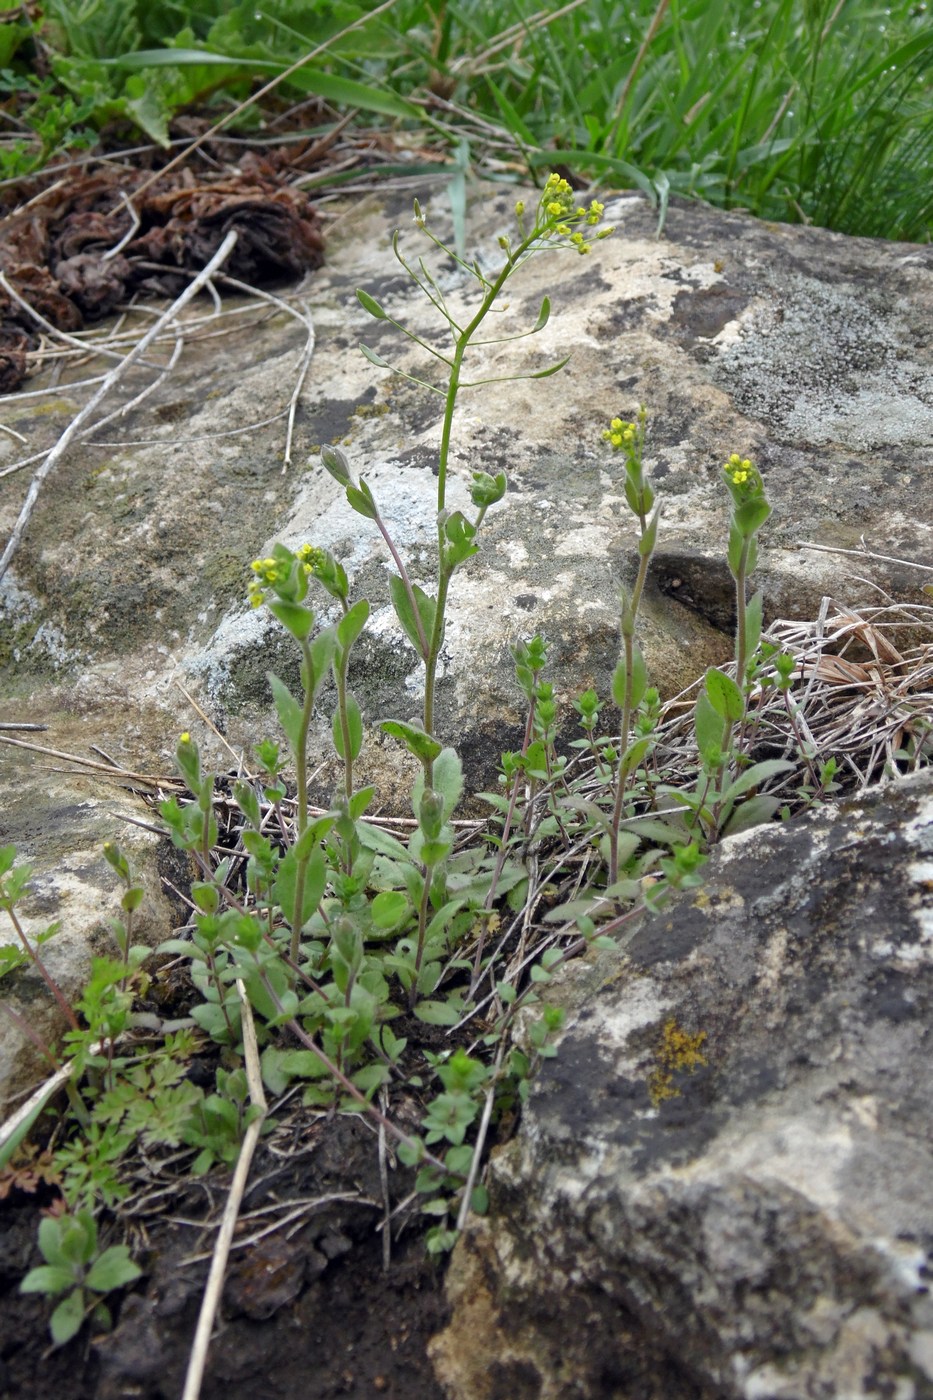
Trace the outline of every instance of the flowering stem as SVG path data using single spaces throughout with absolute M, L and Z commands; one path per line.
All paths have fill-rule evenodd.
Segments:
M 312 715 L 314 696 L 313 662 L 309 643 L 305 638 L 301 643 L 303 660 L 302 673 L 304 695 L 301 721 L 298 731 L 295 754 L 297 786 L 296 803 L 297 833 L 299 841 L 307 826 L 308 816 L 307 776 L 307 750 L 308 732 Z M 296 869 L 295 894 L 291 924 L 290 956 L 296 963 L 299 957 L 305 882 L 307 865 L 311 852 L 298 861 Z
M 748 661 L 747 651 L 746 579 L 749 554 L 753 541 L 753 536 L 747 536 L 744 540 L 740 558 L 735 572 L 737 621 L 736 628 L 736 684 L 744 691 L 745 678 Z M 720 746 L 726 763 L 730 763 L 734 726 L 734 722 L 728 719 L 724 723 L 723 739 Z
M 630 603 L 623 621 L 623 647 L 626 670 L 626 681 L 621 723 L 620 740 L 622 751 L 619 762 L 610 832 L 609 884 L 614 885 L 618 879 L 618 851 L 619 833 L 625 794 L 630 767 L 629 740 L 633 709 L 632 700 L 634 677 L 634 627 L 650 560 L 650 553 L 641 555 L 637 577 Z M 640 518 L 643 538 L 647 527 L 646 518 L 643 513 Z

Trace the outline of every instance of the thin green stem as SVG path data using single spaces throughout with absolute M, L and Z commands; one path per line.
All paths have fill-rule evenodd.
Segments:
M 418 936 L 414 969 L 414 978 L 409 995 L 409 1009 L 413 1011 L 418 999 L 418 978 L 420 974 L 422 964 L 426 934 L 428 915 L 430 904 L 430 888 L 434 867 L 426 864 L 423 868 L 424 872 L 424 884 L 419 909 Z
M 335 672 L 338 700 L 338 712 L 344 751 L 344 793 L 348 803 L 353 794 L 353 760 L 351 738 L 347 708 L 347 676 L 349 660 L 349 647 L 340 648 L 339 660 Z
M 438 589 L 432 631 L 425 661 L 425 690 L 423 710 L 423 725 L 426 733 L 433 734 L 436 684 L 436 676 L 443 636 L 445 613 L 452 571 L 447 570 L 442 568 L 438 583 Z M 427 764 L 426 769 L 426 784 L 431 787 L 433 773 L 433 764 Z M 440 529 L 439 551 L 442 558 L 443 544 L 443 535 Z
M 417 603 L 410 578 L 391 536 L 380 515 L 377 511 L 373 518 L 389 549 L 405 589 L 409 604 L 414 617 L 420 646 L 422 650 L 422 660 L 426 662 L 429 652 L 428 640 L 423 627 L 420 610 Z
M 650 560 L 650 554 L 643 554 L 640 559 L 638 573 L 627 613 L 630 617 L 623 624 L 623 645 L 626 669 L 625 689 L 620 732 L 620 742 L 622 749 L 619 762 L 610 833 L 609 886 L 615 884 L 618 879 L 618 855 L 619 833 L 625 795 L 631 762 L 629 755 L 629 736 L 634 708 L 632 704 L 634 657 L 634 634 L 635 624 Z M 646 516 L 641 514 L 642 538 L 647 528 Z
M 26 955 L 46 985 L 72 1029 L 79 1030 L 79 1024 L 75 1014 L 60 988 L 46 968 L 42 959 L 31 945 L 11 904 L 7 904 L 6 908 Z
M 749 553 L 753 540 L 753 536 L 749 536 L 744 539 L 738 566 L 735 574 L 737 623 L 736 628 L 736 683 L 744 693 L 747 664 L 747 624 L 746 579 Z M 734 725 L 733 721 L 727 719 L 724 723 L 723 738 L 720 746 L 724 757 L 724 762 L 731 767 L 731 754 Z
M 313 663 L 309 644 L 306 638 L 301 643 L 303 660 L 302 671 L 304 693 L 301 723 L 299 727 L 295 756 L 297 789 L 296 804 L 297 833 L 299 841 L 307 826 L 308 816 L 307 772 L 307 751 L 308 733 L 313 709 L 314 693 Z M 310 856 L 309 851 L 299 859 L 296 870 L 295 893 L 292 916 L 290 954 L 293 961 L 297 962 L 299 957 L 305 882 L 307 866 Z

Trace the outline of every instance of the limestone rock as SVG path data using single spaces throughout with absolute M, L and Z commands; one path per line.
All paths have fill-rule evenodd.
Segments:
M 710 859 L 708 882 L 641 926 L 629 943 L 577 972 L 565 999 L 574 1010 L 557 1053 L 537 1082 L 517 1137 L 495 1155 L 490 1173 L 491 1214 L 471 1224 L 456 1251 L 449 1285 L 453 1321 L 435 1343 L 435 1364 L 451 1400 L 496 1400 L 510 1396 L 590 1400 L 823 1400 L 916 1400 L 933 1395 L 933 1310 L 928 1286 L 933 1233 L 930 1020 L 933 997 L 933 773 L 869 790 L 860 801 L 726 840 Z
M 515 346 L 480 348 L 471 368 L 476 378 L 536 371 L 573 351 L 569 367 L 555 378 L 495 385 L 464 395 L 456 432 L 450 504 L 463 505 L 471 468 L 508 471 L 510 494 L 489 515 L 481 554 L 455 577 L 438 701 L 439 736 L 461 747 L 471 790 L 489 787 L 500 751 L 519 742 L 523 719 L 508 646 L 539 630 L 552 639 L 553 679 L 565 700 L 593 683 L 606 693 L 618 650 L 618 585 L 633 574 L 635 534 L 617 471 L 599 436 L 606 418 L 646 403 L 652 412 L 649 466 L 664 500 L 658 555 L 644 601 L 644 641 L 653 680 L 669 695 L 730 653 L 731 601 L 724 554 L 728 507 L 717 466 L 734 447 L 757 457 L 776 508 L 762 536 L 761 576 L 769 615 L 812 612 L 825 591 L 850 604 L 863 598 L 867 576 L 896 598 L 914 598 L 923 576 L 888 562 L 799 549 L 798 540 L 855 550 L 862 535 L 877 554 L 928 561 L 933 509 L 927 484 L 933 428 L 930 250 L 778 226 L 674 202 L 659 240 L 655 214 L 640 198 L 622 197 L 608 206 L 621 231 L 587 256 L 547 255 L 521 269 L 497 332 L 510 335 L 533 324 L 545 292 L 555 311 L 542 333 Z M 232 757 L 191 711 L 173 682 L 183 680 L 237 750 L 277 730 L 265 675 L 269 668 L 298 684 L 295 650 L 272 621 L 245 607 L 248 562 L 278 538 L 333 547 L 373 606 L 372 625 L 356 649 L 350 681 L 368 721 L 417 713 L 421 672 L 388 607 L 387 554 L 372 528 L 349 510 L 316 459 L 321 443 L 339 442 L 371 483 L 417 579 L 429 588 L 436 505 L 435 463 L 442 404 L 436 395 L 372 368 L 357 349 L 361 340 L 418 375 L 427 367 L 388 325 L 366 317 L 354 293 L 361 285 L 418 332 L 438 329 L 391 257 L 392 230 L 402 227 L 406 254 L 421 252 L 407 194 L 347 207 L 330 239 L 328 265 L 300 291 L 316 326 L 317 345 L 297 417 L 293 468 L 283 474 L 284 413 L 306 341 L 302 327 L 283 313 L 223 337 L 209 325 L 194 329 L 177 368 L 145 403 L 63 458 L 45 487 L 12 568 L 0 585 L 0 701 L 5 721 L 50 717 L 49 747 L 100 745 L 127 765 L 170 772 L 177 733 L 190 727 L 223 770 Z M 26 440 L 0 437 L 0 463 L 52 446 L 84 400 L 67 371 L 45 399 L 18 395 L 4 403 L 4 423 Z M 477 186 L 470 201 L 466 251 L 493 266 L 518 190 Z M 360 780 L 375 781 L 385 807 L 407 810 L 406 757 L 379 736 L 367 739 Z M 38 759 L 3 755 L 10 788 L 46 811 L 53 792 Z M 24 854 L 50 869 L 62 851 L 55 823 L 34 829 Z M 0 500 L 0 537 L 13 525 L 25 487 L 25 472 L 7 477 Z M 322 797 L 333 789 L 328 715 L 316 731 Z M 417 191 L 441 234 L 450 233 L 442 184 Z M 454 267 L 437 270 L 453 302 L 464 290 Z M 136 371 L 121 391 L 124 403 L 149 380 Z M 72 923 L 79 945 L 97 927 L 96 918 Z M 74 849 L 87 850 L 87 832 L 75 830 Z M 92 880 L 88 908 L 100 903 Z

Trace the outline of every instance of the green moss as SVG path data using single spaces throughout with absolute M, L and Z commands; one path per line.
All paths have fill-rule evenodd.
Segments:
M 246 553 L 233 549 L 224 549 L 208 555 L 202 567 L 202 575 L 210 587 L 217 602 L 225 606 L 244 598 L 249 577 L 249 558 Z
M 40 625 L 40 619 L 35 617 L 18 624 L 9 619 L 0 617 L 0 671 L 11 671 L 15 667 L 21 667 L 35 659 L 31 645 Z

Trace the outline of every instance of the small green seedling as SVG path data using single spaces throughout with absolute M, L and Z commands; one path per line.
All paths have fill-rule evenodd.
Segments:
M 97 1224 L 90 1210 L 80 1210 L 76 1214 L 42 1219 L 39 1231 L 39 1247 L 46 1263 L 30 1270 L 19 1287 L 22 1293 L 44 1293 L 51 1297 L 65 1295 L 55 1308 L 50 1319 L 50 1332 L 57 1347 L 71 1340 L 89 1317 L 99 1326 L 108 1329 L 112 1326 L 112 1313 L 104 1301 L 105 1296 L 135 1281 L 143 1271 L 132 1261 L 127 1245 L 114 1245 L 99 1253 Z

